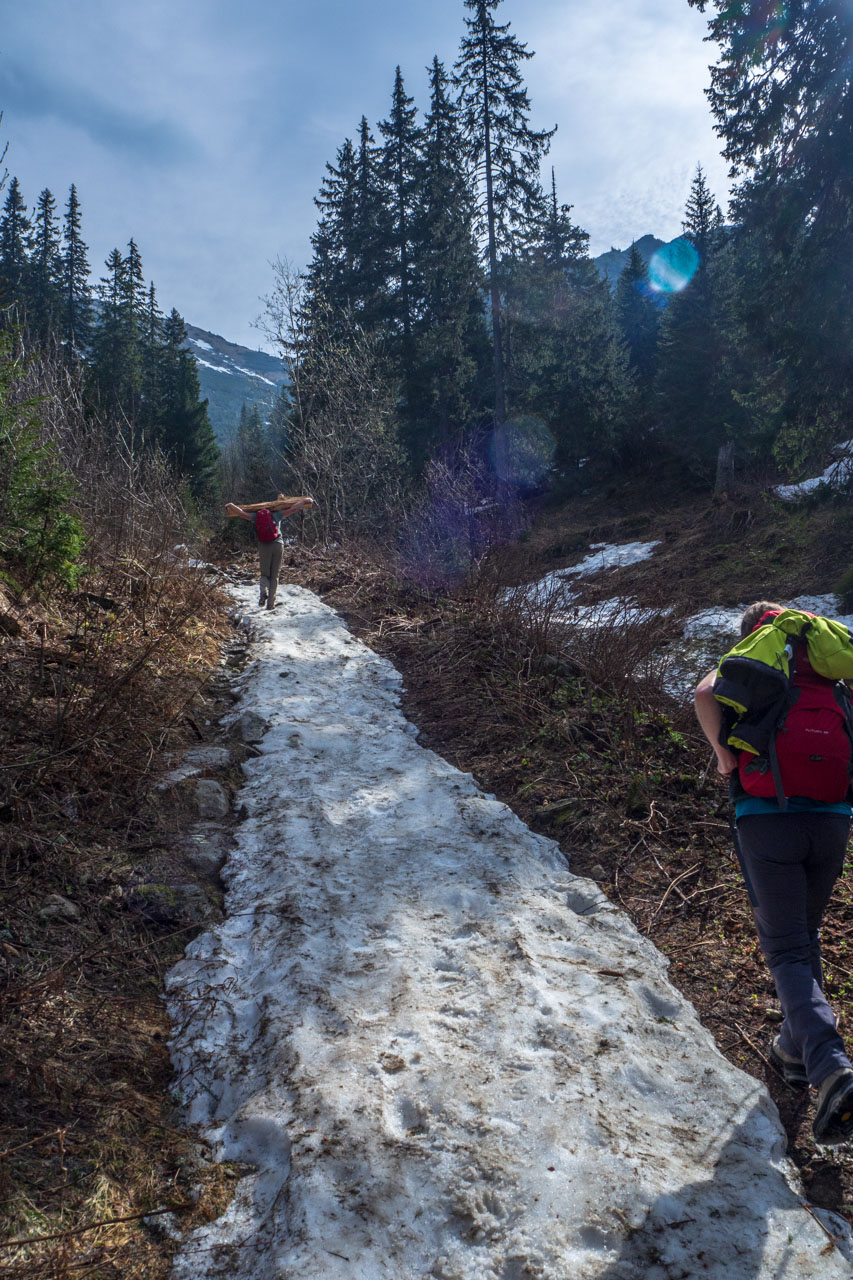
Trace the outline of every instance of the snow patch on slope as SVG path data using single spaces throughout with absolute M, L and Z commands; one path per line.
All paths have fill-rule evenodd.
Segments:
M 243 707 L 259 711 L 271 725 L 237 802 L 249 810 L 226 873 L 228 918 L 192 943 L 168 981 L 176 1029 L 172 1051 L 190 1122 L 202 1126 L 222 1156 L 254 1165 L 224 1217 L 188 1236 L 175 1261 L 174 1280 L 524 1280 L 668 1280 L 700 1273 L 715 1280 L 829 1280 L 850 1275 L 851 1239 L 842 1221 L 823 1215 L 839 1238 L 837 1249 L 801 1203 L 776 1111 L 762 1086 L 723 1060 L 693 1011 L 667 980 L 665 960 L 591 882 L 571 876 L 555 844 L 530 832 L 512 812 L 418 742 L 399 710 L 400 677 L 390 665 L 352 638 L 338 617 L 306 590 L 285 586 L 276 615 L 260 617 L 256 657 L 242 678 Z
M 805 496 L 821 485 L 827 485 L 831 488 L 839 488 L 848 483 L 853 475 L 853 439 L 837 445 L 836 452 L 840 455 L 819 476 L 810 478 L 796 484 L 775 486 L 774 492 L 784 499 L 795 500 Z

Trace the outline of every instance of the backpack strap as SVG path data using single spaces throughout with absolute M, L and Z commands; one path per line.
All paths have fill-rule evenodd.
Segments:
M 849 688 L 845 682 L 841 680 L 834 685 L 834 696 L 840 707 L 844 718 L 845 728 L 851 741 L 851 757 L 848 769 L 850 780 L 850 795 L 853 799 L 853 697 Z
M 785 812 L 787 808 L 787 798 L 784 791 L 776 744 L 776 735 L 772 734 L 767 751 L 780 811 Z

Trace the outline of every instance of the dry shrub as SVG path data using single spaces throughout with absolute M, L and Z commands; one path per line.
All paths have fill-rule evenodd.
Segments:
M 557 573 L 533 586 L 502 588 L 499 594 L 503 628 L 522 637 L 532 671 L 564 671 L 583 676 L 590 684 L 623 704 L 629 721 L 636 706 L 657 712 L 673 710 L 672 699 L 666 688 L 671 665 L 668 647 L 680 630 L 680 611 L 670 606 L 640 607 L 627 600 L 607 600 L 595 605 L 582 605 L 576 600 L 576 580 L 563 578 Z
M 45 355 L 28 363 L 19 390 L 22 397 L 38 399 L 43 438 L 52 444 L 77 484 L 76 508 L 87 534 L 87 562 L 75 592 L 53 589 L 7 609 L 7 631 L 0 640 L 0 720 L 5 731 L 0 749 L 0 810 L 14 820 L 32 820 L 36 794 L 40 813 L 95 812 L 91 804 L 119 792 L 122 803 L 139 788 L 163 738 L 156 683 L 181 668 L 187 645 L 216 604 L 210 577 L 193 565 L 183 541 L 189 524 L 177 478 L 157 451 L 138 448 L 131 434 L 106 421 L 89 419 L 84 411 L 79 373 Z
M 510 494 L 472 449 L 465 448 L 432 460 L 426 469 L 421 499 L 414 507 L 401 530 L 400 549 L 404 571 L 417 585 L 440 588 L 466 581 L 468 585 L 481 582 L 486 592 L 495 590 L 492 556 L 496 549 L 517 538 L 527 524 L 523 504 Z
M 176 478 L 157 452 L 140 447 L 127 425 L 86 418 L 78 375 L 48 355 L 30 363 L 18 393 L 39 399 L 41 429 L 77 482 L 76 510 L 88 534 L 87 563 L 74 590 L 44 580 L 37 590 L 16 599 L 0 589 L 0 875 L 3 887 L 0 946 L 4 1057 L 0 1070 L 0 1215 L 6 1239 L 38 1239 L 34 1244 L 0 1252 L 0 1274 L 48 1280 L 77 1274 L 139 1280 L 166 1276 L 169 1248 L 141 1229 L 141 1215 L 164 1205 L 180 1209 L 188 1197 L 178 1178 L 188 1140 L 169 1123 L 167 1029 L 160 995 L 162 974 L 192 934 L 158 935 L 122 906 L 122 886 L 140 856 L 170 839 L 147 800 L 151 777 L 163 751 L 186 738 L 192 704 L 217 661 L 226 622 L 213 575 L 194 564 L 187 548 L 188 520 Z M 44 913 L 54 894 L 72 902 L 73 919 Z

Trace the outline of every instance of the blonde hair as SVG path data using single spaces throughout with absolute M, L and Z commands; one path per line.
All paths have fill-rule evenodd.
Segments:
M 740 635 L 742 639 L 750 634 L 765 613 L 772 611 L 781 612 L 784 607 L 780 604 L 768 601 L 758 601 L 747 607 L 740 620 Z

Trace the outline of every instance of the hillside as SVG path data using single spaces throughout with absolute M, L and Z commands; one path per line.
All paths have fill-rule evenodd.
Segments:
M 191 324 L 187 324 L 188 346 L 197 362 L 202 398 L 209 399 L 208 413 L 218 440 L 222 443 L 230 439 L 236 427 L 242 404 L 259 406 L 264 422 L 287 375 L 279 358 L 261 350 L 251 350 Z
M 623 250 L 612 248 L 592 260 L 602 276 L 606 278 L 610 284 L 614 288 L 622 271 L 627 264 L 629 253 L 629 248 Z M 635 242 L 638 250 L 647 264 L 655 253 L 667 243 L 648 233 Z
M 237 972 L 291 998 L 296 990 L 295 948 L 304 937 L 317 948 L 298 981 L 308 984 L 326 938 L 345 946 L 317 1000 L 325 1018 L 334 984 L 362 981 L 356 1005 L 372 1009 L 382 991 L 375 954 L 398 966 L 393 933 L 381 933 L 375 878 L 363 920 L 352 913 L 355 876 L 335 866 L 326 846 L 343 834 L 355 868 L 357 830 L 383 885 L 434 902 L 456 837 L 423 842 L 434 831 L 431 778 L 412 795 L 415 859 L 410 877 L 396 861 L 407 804 L 394 816 L 395 787 L 414 787 L 407 742 L 390 740 L 397 679 L 348 640 L 339 617 L 403 675 L 402 706 L 465 810 L 469 838 L 498 812 L 448 769 L 459 768 L 569 857 L 571 871 L 594 881 L 604 894 L 669 961 L 666 978 L 700 1015 L 665 1012 L 650 1030 L 714 1061 L 714 1111 L 725 1128 L 730 1077 L 709 1043 L 771 1093 L 811 1208 L 853 1219 L 853 1160 L 841 1150 L 828 1157 L 811 1143 L 809 1097 L 782 1084 L 766 1063 L 778 1009 L 753 937 L 746 898 L 730 849 L 725 800 L 687 706 L 662 694 L 654 658 L 679 636 L 679 619 L 712 605 L 731 607 L 757 596 L 829 592 L 853 560 L 853 513 L 819 494 L 796 506 L 754 489 L 729 502 L 680 493 L 660 476 L 653 495 L 634 478 L 537 512 L 525 537 L 495 551 L 468 579 L 428 586 L 398 557 L 368 561 L 348 549 L 289 548 L 283 578 L 319 593 L 337 615 L 293 594 L 289 638 L 272 661 L 255 663 L 264 720 L 278 699 L 275 776 L 287 776 L 287 813 L 279 825 L 253 717 L 232 704 L 246 692 L 259 634 L 253 608 L 256 557 L 221 563 L 231 599 L 194 580 L 200 562 L 152 564 L 148 591 L 133 580 L 95 584 L 81 599 L 7 602 L 0 642 L 11 727 L 6 764 L 42 757 L 46 786 L 21 777 L 0 814 L 14 878 L 0 949 L 10 995 L 9 1066 L 1 1078 L 2 1145 L 13 1149 L 5 1226 L 12 1238 L 40 1238 L 10 1275 L 48 1280 L 70 1265 L 134 1280 L 166 1279 L 177 1240 L 251 1201 L 248 1149 L 223 1164 L 175 1119 L 162 994 L 165 973 L 200 927 L 220 919 L 220 870 L 236 839 L 246 853 L 262 820 L 272 825 L 262 851 L 274 874 L 285 838 L 291 882 L 228 916 L 239 956 L 248 955 L 239 931 L 257 918 L 286 943 L 275 969 L 239 962 Z M 584 603 L 631 597 L 652 612 L 640 626 L 624 618 L 565 634 L 501 603 L 505 589 L 578 564 L 600 543 L 657 545 L 653 556 L 585 577 Z M 360 1074 L 384 1099 L 399 1154 L 437 1144 L 424 1168 L 440 1173 L 439 1126 L 410 1092 L 419 1077 L 404 1036 Z M 759 1172 L 780 1189 L 781 1131 L 764 1093 L 745 1082 L 761 1106 L 749 1123 L 773 1139 L 740 1201 L 729 1176 L 745 1135 L 734 1131 L 713 1177 L 684 1170 L 700 1210 L 714 1194 L 731 1210 L 770 1203 L 754 1189 Z M 54 690 L 73 691 L 103 684 L 113 739 L 97 721 L 98 758 L 78 706 L 80 755 L 51 759 Z M 476 975 L 457 958 L 439 959 L 426 974 L 436 1024 L 450 1020 L 440 1060 L 481 1028 L 453 993 Z M 828 991 L 848 1030 L 853 1019 L 847 951 L 853 900 L 842 880 L 824 928 Z M 304 1079 L 298 1167 L 332 1179 L 346 1156 L 338 1117 L 326 1110 L 321 1134 Z M 639 1207 L 666 1187 L 666 1162 L 646 1158 L 618 1276 L 625 1280 L 655 1247 L 655 1219 Z M 377 750 L 372 776 L 358 785 L 337 776 L 345 711 L 365 738 L 353 753 L 360 769 Z M 443 938 L 449 953 L 479 944 L 464 922 L 438 933 L 457 906 L 448 898 L 419 938 Z M 145 667 L 136 658 L 156 624 L 153 596 L 160 589 L 168 625 L 161 658 Z M 619 992 L 624 960 L 600 954 L 595 1009 Z M 90 646 L 78 679 L 78 640 L 61 621 L 84 608 L 87 636 L 101 618 L 103 640 Z M 621 1023 L 591 1049 L 597 1071 L 606 1052 L 623 1068 L 630 1052 Z M 840 1255 L 821 1227 L 807 1238 L 826 1275 L 844 1274 Z M 532 1016 L 522 995 L 503 1035 L 526 1054 Z M 473 1183 L 465 1189 L 466 1225 L 484 1224 L 503 1241 L 501 1215 L 485 1216 Z M 532 1193 L 566 1194 L 551 1157 L 533 1169 Z M 331 1029 L 318 1088 L 340 1067 L 344 1018 Z M 198 822 L 196 787 L 217 792 L 227 797 L 219 816 Z M 703 1093 L 678 1128 L 710 1142 Z M 544 898 L 526 922 L 523 945 L 540 960 Z M 264 1156 L 280 1141 L 279 1112 L 252 1131 Z M 549 1004 L 569 1028 L 577 1006 L 561 1004 L 559 975 L 550 983 Z M 212 1002 L 208 1026 L 257 1027 Z M 524 961 L 512 937 L 495 934 L 510 971 Z M 506 895 L 488 924 L 502 929 L 514 890 L 507 863 Z M 258 1076 L 255 1059 L 229 1077 L 238 1091 Z M 241 852 L 224 876 L 228 888 L 245 887 Z M 116 618 L 120 653 L 136 684 L 116 680 Z M 360 704 L 359 669 L 383 705 Z M 365 1198 L 352 1204 L 375 1226 L 382 1212 Z M 620 1228 L 609 1223 L 598 1253 L 616 1248 Z M 326 889 L 335 908 L 333 928 L 321 926 Z M 405 1030 L 424 1034 L 415 998 Z M 44 818 L 35 844 L 31 816 L 36 798 Z M 491 1127 L 488 1142 L 502 1151 L 507 1132 Z M 788 1269 L 792 1278 L 818 1275 L 807 1263 Z M 562 1067 L 555 1075 L 554 1096 L 567 1094 Z M 332 638 L 332 651 L 311 650 L 322 633 Z M 647 673 L 638 685 L 627 674 L 636 663 Z M 527 854 L 518 868 L 539 884 Z M 352 1115 L 370 1117 L 371 1094 Z M 522 840 L 520 824 L 508 829 L 512 847 Z M 350 1255 L 336 1239 L 329 1257 Z M 518 1106 L 512 1079 L 505 1106 Z M 642 1026 L 637 1008 L 621 1020 Z M 515 1073 L 515 1056 L 495 1063 Z M 483 902 L 496 891 L 487 873 Z

